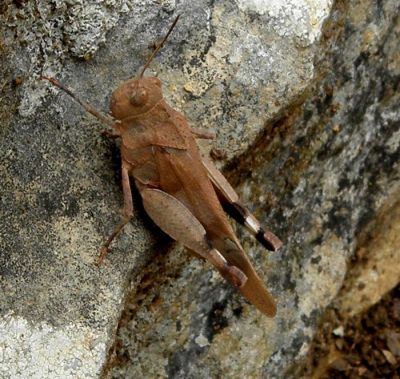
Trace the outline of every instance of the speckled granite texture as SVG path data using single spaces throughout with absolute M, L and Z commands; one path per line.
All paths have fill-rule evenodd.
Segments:
M 354 251 L 363 228 L 399 191 L 399 98 L 398 5 L 396 1 L 350 1 L 348 5 L 330 1 L 157 1 L 104 1 L 4 2 L 0 7 L 0 352 L 0 376 L 6 378 L 137 378 L 287 378 L 305 354 L 322 310 L 335 298 L 346 272 L 346 262 Z M 279 305 L 277 318 L 266 319 L 240 297 L 210 267 L 175 247 L 148 219 L 137 200 L 135 216 L 99 270 L 94 264 L 101 242 L 119 220 L 122 203 L 117 144 L 100 136 L 101 126 L 64 94 L 37 79 L 42 74 L 56 77 L 73 87 L 77 94 L 106 111 L 111 90 L 136 73 L 150 52 L 148 46 L 164 34 L 177 12 L 182 15 L 178 26 L 148 72 L 160 76 L 168 103 L 184 112 L 191 125 L 217 132 L 216 142 L 201 144 L 205 152 L 212 146 L 226 151 L 226 159 L 220 163 L 248 206 L 284 240 L 286 246 L 276 253 L 268 255 L 240 227 L 237 232 Z

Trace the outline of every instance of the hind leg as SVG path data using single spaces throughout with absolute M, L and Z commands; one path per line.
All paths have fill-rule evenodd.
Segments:
M 264 247 L 271 251 L 277 251 L 282 245 L 282 243 L 278 237 L 269 230 L 262 227 L 260 223 L 250 211 L 240 204 L 238 195 L 223 175 L 209 159 L 203 157 L 203 163 L 208 173 L 208 175 L 212 183 L 215 188 L 223 206 L 227 213 L 231 215 L 235 220 L 245 226 L 256 238 Z
M 181 243 L 186 247 L 207 260 L 217 268 L 223 277 L 231 283 L 235 287 L 240 288 L 247 282 L 247 276 L 237 267 L 229 264 L 220 252 L 211 245 L 206 236 L 206 231 L 203 226 L 184 204 L 169 194 L 160 190 L 143 187 L 139 189 L 143 200 L 143 204 L 146 211 L 152 219 L 161 229 L 175 240 Z

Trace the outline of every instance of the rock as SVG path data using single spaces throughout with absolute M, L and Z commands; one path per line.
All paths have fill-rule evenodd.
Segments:
M 343 317 L 351 317 L 364 311 L 376 303 L 388 292 L 400 282 L 400 274 L 398 268 L 400 264 L 400 203 L 397 198 L 397 194 L 393 194 L 385 203 L 369 224 L 365 226 L 362 235 L 359 235 L 355 255 L 352 263 L 352 267 L 348 270 L 344 284 L 335 302 L 335 306 Z
M 206 276 L 197 277 L 205 270 L 196 261 L 182 267 L 177 277 L 175 266 L 168 266 L 166 276 L 168 285 L 155 283 L 148 300 L 123 320 L 116 341 L 124 347 L 118 352 L 112 374 L 114 378 L 139 377 L 204 378 L 213 377 L 236 378 L 288 378 L 305 356 L 321 315 L 335 297 L 345 279 L 347 262 L 354 254 L 372 220 L 384 210 L 391 214 L 399 192 L 398 170 L 399 152 L 398 137 L 399 113 L 397 109 L 399 68 L 396 59 L 397 4 L 389 1 L 379 5 L 372 2 L 335 7 L 324 30 L 324 39 L 320 47 L 323 52 L 315 62 L 320 71 L 315 84 L 309 89 L 310 97 L 299 108 L 294 104 L 287 112 L 287 116 L 271 125 L 246 153 L 231 163 L 227 174 L 238 186 L 245 203 L 252 204 L 257 214 L 285 240 L 285 246 L 282 250 L 267 257 L 251 238 L 239 231 L 245 247 L 263 273 L 279 302 L 278 317 L 274 320 L 265 319 L 211 272 Z M 392 238 L 382 240 L 381 248 L 392 252 L 394 260 L 398 258 L 397 240 Z M 201 346 L 196 343 L 198 336 L 208 336 L 209 345 Z M 164 300 L 155 308 L 151 306 L 152 296 Z M 393 225 L 388 222 L 386 227 L 395 230 L 397 218 L 392 218 Z M 366 42 L 365 35 L 372 28 L 374 32 Z M 128 361 L 121 364 L 122 356 Z
M 346 272 L 346 261 L 353 253 L 363 228 L 398 189 L 398 86 L 399 68 L 396 56 L 396 5 L 394 1 L 354 3 L 346 7 L 328 1 L 250 2 L 134 2 L 114 1 L 36 3 L 8 2 L 0 7 L 1 26 L 0 57 L 1 86 L 0 171 L 1 194 L 0 257 L 0 348 L 2 377 L 99 377 L 101 373 L 117 378 L 122 377 L 288 377 L 294 363 L 304 356 L 320 315 L 335 296 Z M 93 265 L 102 241 L 120 219 L 121 198 L 118 147 L 100 136 L 100 126 L 67 97 L 37 78 L 42 74 L 54 76 L 73 87 L 76 93 L 106 111 L 111 90 L 138 71 L 148 56 L 148 45 L 162 37 L 177 12 L 183 15 L 171 37 L 146 74 L 157 74 L 163 80 L 166 97 L 172 106 L 183 111 L 191 124 L 218 133 L 214 147 L 226 151 L 226 172 L 255 213 L 285 240 L 284 249 L 269 256 L 245 233 L 238 231 L 246 249 L 279 302 L 278 318 L 268 320 L 249 305 L 207 265 L 189 257 L 180 249 L 170 249 L 171 244 L 146 217 L 138 200 L 136 216 L 116 243 L 100 270 Z

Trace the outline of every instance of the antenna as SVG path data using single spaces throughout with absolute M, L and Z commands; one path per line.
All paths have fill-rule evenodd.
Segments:
M 145 71 L 148 67 L 151 62 L 157 53 L 162 47 L 174 28 L 177 23 L 177 22 L 180 17 L 180 15 L 178 15 L 169 29 L 162 41 L 153 52 L 143 68 L 139 77 L 143 77 Z
M 77 102 L 88 112 L 107 125 L 113 127 L 115 126 L 115 121 L 112 121 L 111 118 L 105 115 L 99 111 L 95 109 L 92 105 L 83 101 L 76 95 L 72 92 L 72 90 L 57 80 L 53 78 L 44 76 L 41 76 L 40 79 L 49 81 L 51 83 L 59 88 L 65 92 L 69 95 Z

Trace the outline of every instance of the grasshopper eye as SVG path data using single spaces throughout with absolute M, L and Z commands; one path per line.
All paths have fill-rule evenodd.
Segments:
M 139 106 L 143 105 L 147 102 L 148 98 L 148 94 L 146 90 L 143 88 L 138 88 L 132 91 L 130 98 L 130 100 L 129 98 L 131 104 L 135 106 Z
M 160 79 L 156 78 L 158 77 L 155 77 L 151 78 L 153 84 L 158 85 L 156 86 L 161 87 L 161 83 Z

